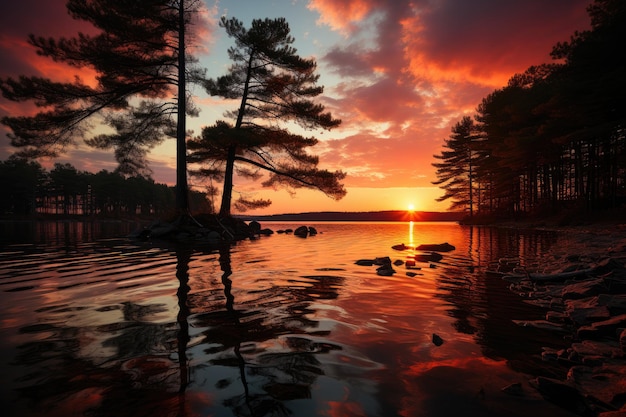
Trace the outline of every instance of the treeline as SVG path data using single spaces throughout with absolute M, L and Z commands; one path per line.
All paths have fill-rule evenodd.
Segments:
M 575 210 L 588 212 L 604 209 L 623 209 L 626 204 L 626 146 L 625 142 L 626 102 L 626 68 L 622 52 L 626 35 L 626 3 L 620 0 L 597 0 L 588 7 L 591 24 L 591 30 L 575 33 L 568 42 L 556 44 L 552 52 L 553 63 L 530 67 L 526 72 L 512 77 L 506 87 L 495 91 L 482 100 L 473 118 L 465 117 L 454 126 L 441 154 L 435 155 L 438 180 L 434 182 L 446 192 L 438 201 L 450 200 L 452 209 L 465 211 L 469 214 L 509 217 L 530 214 L 543 215 Z
M 36 214 L 102 216 L 110 217 L 131 216 L 164 216 L 174 207 L 175 197 L 174 187 L 156 183 L 152 179 L 139 176 L 125 177 L 119 173 L 103 170 L 95 174 L 78 170 L 70 164 L 55 164 L 53 170 L 47 171 L 38 163 L 11 156 L 7 161 L 0 161 L 0 215 L 31 215 Z M 204 193 L 190 191 L 190 205 L 197 211 L 212 212 L 212 207 Z

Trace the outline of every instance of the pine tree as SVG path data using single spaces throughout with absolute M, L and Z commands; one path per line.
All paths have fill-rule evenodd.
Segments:
M 435 158 L 442 161 L 433 163 L 433 167 L 437 168 L 436 174 L 438 179 L 432 183 L 440 186 L 446 192 L 437 201 L 451 200 L 451 210 L 460 209 L 467 210 L 471 218 L 474 214 L 475 196 L 476 187 L 475 172 L 478 158 L 482 155 L 475 145 L 480 139 L 477 128 L 470 116 L 466 116 L 452 127 L 450 138 L 445 140 L 445 149 L 438 155 L 434 155 Z
M 90 22 L 99 31 L 94 35 L 79 33 L 76 37 L 55 39 L 30 35 L 29 43 L 35 47 L 38 54 L 80 70 L 88 68 L 96 72 L 96 82 L 94 86 L 78 78 L 71 82 L 62 82 L 35 76 L 0 79 L 0 90 L 5 98 L 14 101 L 30 101 L 40 109 L 35 115 L 4 117 L 1 122 L 11 129 L 10 137 L 12 145 L 20 148 L 19 155 L 31 158 L 47 156 L 56 157 L 65 152 L 68 146 L 83 140 L 94 148 L 113 149 L 121 173 L 130 175 L 151 173 L 146 161 L 148 151 L 168 137 L 177 137 L 177 209 L 185 213 L 188 209 L 185 139 L 185 113 L 192 114 L 194 110 L 186 102 L 186 72 L 193 72 L 193 78 L 201 78 L 202 72 L 196 69 L 186 70 L 185 30 L 201 3 L 196 0 L 67 0 L 68 13 L 75 19 Z M 103 122 L 112 129 L 112 133 L 95 133 L 94 127 Z M 178 121 L 172 117 L 178 113 Z
M 316 85 L 319 76 L 315 74 L 316 64 L 314 59 L 301 58 L 292 45 L 294 41 L 285 18 L 254 20 L 247 30 L 239 20 L 222 18 L 220 25 L 235 42 L 235 46 L 228 49 L 229 58 L 234 62 L 227 75 L 207 81 L 205 86 L 209 94 L 239 100 L 239 108 L 226 114 L 233 122 L 219 121 L 214 125 L 203 130 L 201 137 L 190 141 L 190 161 L 211 166 L 197 171 L 201 175 L 224 180 L 220 215 L 227 218 L 230 214 L 235 163 L 239 175 L 255 178 L 261 177 L 260 171 L 269 172 L 269 178 L 263 182 L 264 186 L 285 186 L 289 188 L 305 187 L 318 189 L 335 199 L 341 198 L 347 193 L 340 181 L 346 176 L 342 171 L 331 172 L 317 168 L 319 158 L 305 151 L 318 143 L 317 139 L 293 134 L 283 127 L 285 122 L 294 122 L 308 129 L 319 128 L 330 129 L 339 125 L 341 120 L 334 119 L 323 107 L 312 100 L 323 92 L 323 87 Z M 255 200 L 238 199 L 237 206 L 240 210 L 269 204 L 269 200 Z

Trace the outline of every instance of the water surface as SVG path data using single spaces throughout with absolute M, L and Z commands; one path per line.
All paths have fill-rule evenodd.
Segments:
M 526 382 L 536 375 L 557 376 L 540 358 L 541 346 L 562 347 L 563 341 L 556 335 L 514 326 L 512 319 L 541 318 L 544 312 L 526 304 L 499 279 L 486 277 L 485 269 L 492 260 L 514 256 L 532 264 L 559 245 L 561 237 L 555 234 L 459 226 L 453 223 L 314 223 L 320 234 L 304 239 L 284 233 L 223 247 L 178 247 L 121 239 L 134 225 L 81 223 L 4 224 L 0 256 L 0 392 L 3 409 L 16 416 L 443 416 L 459 414 L 466 416 L 565 416 L 570 415 L 539 397 Z M 396 265 L 394 276 L 378 276 L 375 268 L 356 265 L 355 260 L 385 256 L 404 261 L 416 251 L 395 252 L 393 245 L 449 242 L 457 248 L 437 263 L 418 263 L 419 270 Z M 502 393 L 503 386 L 522 382 L 525 395 L 518 397 Z M 300 224 L 265 223 L 275 231 Z M 432 342 L 435 333 L 444 341 L 440 346 Z

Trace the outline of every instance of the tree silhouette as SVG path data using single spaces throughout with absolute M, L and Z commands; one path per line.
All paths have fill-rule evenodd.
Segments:
M 79 33 L 76 37 L 55 39 L 30 35 L 29 43 L 35 47 L 38 54 L 63 63 L 80 71 L 89 68 L 95 72 L 95 80 L 90 82 L 77 78 L 72 82 L 63 82 L 35 76 L 0 79 L 0 90 L 5 98 L 14 101 L 30 101 L 41 110 L 34 115 L 4 117 L 1 122 L 11 129 L 11 144 L 21 149 L 18 154 L 32 158 L 47 156 L 56 157 L 65 151 L 68 146 L 82 140 L 94 147 L 113 150 L 121 173 L 129 175 L 147 175 L 149 171 L 146 160 L 147 151 L 168 137 L 177 137 L 177 208 L 181 213 L 188 210 L 186 162 L 186 147 L 185 114 L 195 114 L 194 109 L 186 101 L 186 78 L 201 79 L 203 73 L 195 68 L 186 69 L 185 31 L 202 2 L 195 0 L 141 0 L 131 1 L 97 0 L 67 0 L 68 13 L 75 19 L 90 22 L 99 31 L 94 35 Z M 103 122 L 112 130 L 111 134 L 93 130 L 94 120 Z
M 588 8 L 592 29 L 575 33 L 568 42 L 558 43 L 551 53 L 556 62 L 529 67 L 524 73 L 514 75 L 506 86 L 491 93 L 478 106 L 475 118 L 482 136 L 476 148 L 486 156 L 477 159 L 473 171 L 484 198 L 478 209 L 484 213 L 511 216 L 530 214 L 557 213 L 564 210 L 587 211 L 603 209 L 623 210 L 626 200 L 626 138 L 624 131 L 626 110 L 623 98 L 626 93 L 626 84 L 623 77 L 626 67 L 618 52 L 626 35 L 626 3 L 616 0 L 596 0 Z M 464 168 L 454 165 L 463 160 L 467 149 L 455 143 L 447 143 L 438 166 L 438 182 L 446 192 L 442 199 L 452 198 L 462 202 L 466 193 L 463 181 L 458 179 Z
M 294 122 L 307 129 L 319 128 L 330 129 L 339 125 L 341 121 L 324 112 L 324 106 L 311 100 L 323 92 L 323 88 L 316 85 L 319 76 L 315 74 L 316 60 L 301 58 L 291 45 L 294 41 L 285 18 L 254 20 L 247 30 L 239 20 L 222 18 L 220 24 L 235 41 L 236 46 L 229 48 L 228 53 L 233 63 L 227 75 L 206 82 L 205 87 L 210 94 L 240 101 L 238 109 L 225 114 L 233 120 L 233 124 L 222 121 L 204 129 L 201 136 L 189 142 L 190 161 L 207 165 L 195 173 L 224 181 L 220 214 L 223 218 L 230 215 L 235 162 L 239 164 L 236 172 L 242 176 L 257 179 L 261 170 L 269 173 L 269 178 L 263 182 L 264 186 L 285 186 L 289 188 L 305 187 L 318 189 L 333 198 L 340 199 L 347 193 L 340 181 L 346 176 L 342 171 L 331 172 L 317 168 L 318 157 L 307 153 L 306 149 L 319 143 L 314 137 L 307 138 L 291 133 L 280 125 L 287 122 Z M 239 210 L 271 204 L 268 200 L 251 201 L 243 198 L 237 202 Z
M 433 156 L 440 161 L 432 164 L 437 169 L 436 174 L 438 179 L 432 183 L 440 186 L 446 192 L 436 201 L 452 200 L 451 209 L 463 209 L 469 212 L 470 218 L 474 213 L 474 203 L 476 183 L 474 173 L 478 158 L 483 155 L 477 148 L 476 144 L 480 139 L 478 128 L 470 117 L 466 116 L 451 129 L 452 133 L 449 138 L 445 140 L 445 150 L 438 155 Z

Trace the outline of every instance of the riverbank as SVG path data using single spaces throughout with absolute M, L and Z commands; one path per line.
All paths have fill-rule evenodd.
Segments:
M 519 260 L 503 259 L 491 273 L 497 273 L 511 283 L 510 288 L 527 302 L 546 309 L 545 320 L 517 321 L 517 325 L 541 328 L 562 334 L 569 347 L 561 350 L 545 348 L 541 354 L 544 361 L 562 368 L 565 378 L 561 379 L 538 377 L 530 382 L 545 398 L 580 415 L 608 417 L 626 416 L 626 224 L 614 221 L 564 226 L 553 224 L 500 224 L 499 227 L 527 228 L 556 231 L 561 235 L 561 244 L 552 250 L 550 255 L 531 265 L 520 264 Z

